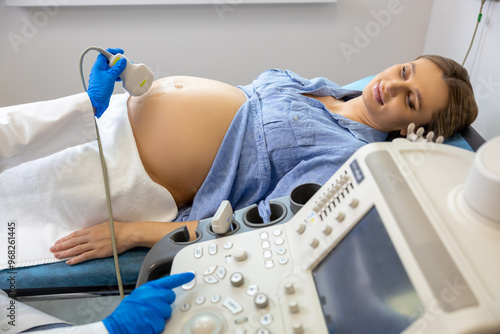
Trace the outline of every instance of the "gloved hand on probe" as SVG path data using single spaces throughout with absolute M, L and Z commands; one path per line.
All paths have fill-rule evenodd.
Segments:
M 177 274 L 158 279 L 147 283 L 134 290 L 130 295 L 125 298 L 111 315 L 102 321 L 110 334 L 132 334 L 141 333 L 145 334 L 154 333 L 161 333 L 165 326 L 166 319 L 170 318 L 172 310 L 170 305 L 175 301 L 175 294 L 172 289 L 189 282 L 194 278 L 194 274 L 188 271 L 187 273 Z
M 119 60 L 112 68 L 109 67 L 107 58 L 101 54 L 99 54 L 96 61 L 93 65 L 89 79 L 89 86 L 87 92 L 91 101 L 92 106 L 95 108 L 95 115 L 99 118 L 109 106 L 110 99 L 114 89 L 115 82 L 120 81 L 119 75 L 123 72 L 127 64 L 127 60 L 123 58 Z M 112 54 L 123 53 L 125 52 L 120 49 L 113 49 L 111 48 L 106 50 Z

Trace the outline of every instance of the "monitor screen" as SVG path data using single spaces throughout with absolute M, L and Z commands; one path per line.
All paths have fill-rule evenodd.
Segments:
M 399 333 L 415 321 L 425 312 L 424 308 L 406 272 L 375 207 L 373 207 L 344 238 L 317 266 L 313 271 L 313 275 L 329 333 Z

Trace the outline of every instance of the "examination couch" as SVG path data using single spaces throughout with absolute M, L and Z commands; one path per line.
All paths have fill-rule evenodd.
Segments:
M 113 258 L 91 260 L 74 266 L 67 265 L 63 262 L 0 271 L 0 288 L 10 294 L 9 276 L 15 275 L 15 294 L 19 297 L 33 296 L 42 297 L 48 297 L 48 295 L 75 294 L 107 295 L 117 294 L 118 290 Z M 134 288 L 144 259 L 150 249 L 141 248 L 128 251 L 119 256 L 119 260 L 123 284 L 126 291 Z M 471 151 L 476 151 L 485 141 L 474 128 L 470 127 L 465 131 L 446 140 L 445 144 L 456 146 Z M 368 77 L 344 86 L 350 89 L 362 90 L 372 77 Z

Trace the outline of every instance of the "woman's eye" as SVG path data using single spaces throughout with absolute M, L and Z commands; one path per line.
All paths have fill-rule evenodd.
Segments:
M 408 79 L 406 77 L 406 66 L 403 66 L 401 74 L 404 80 Z
M 408 95 L 407 98 L 407 105 L 408 105 L 410 109 L 414 109 L 413 103 L 412 103 L 410 95 Z

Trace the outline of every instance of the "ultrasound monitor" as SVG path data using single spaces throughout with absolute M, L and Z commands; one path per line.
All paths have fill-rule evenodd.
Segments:
M 348 234 L 312 271 L 324 317 L 329 333 L 400 333 L 424 313 L 424 307 L 398 255 L 375 207 L 372 207 L 368 212 Z

